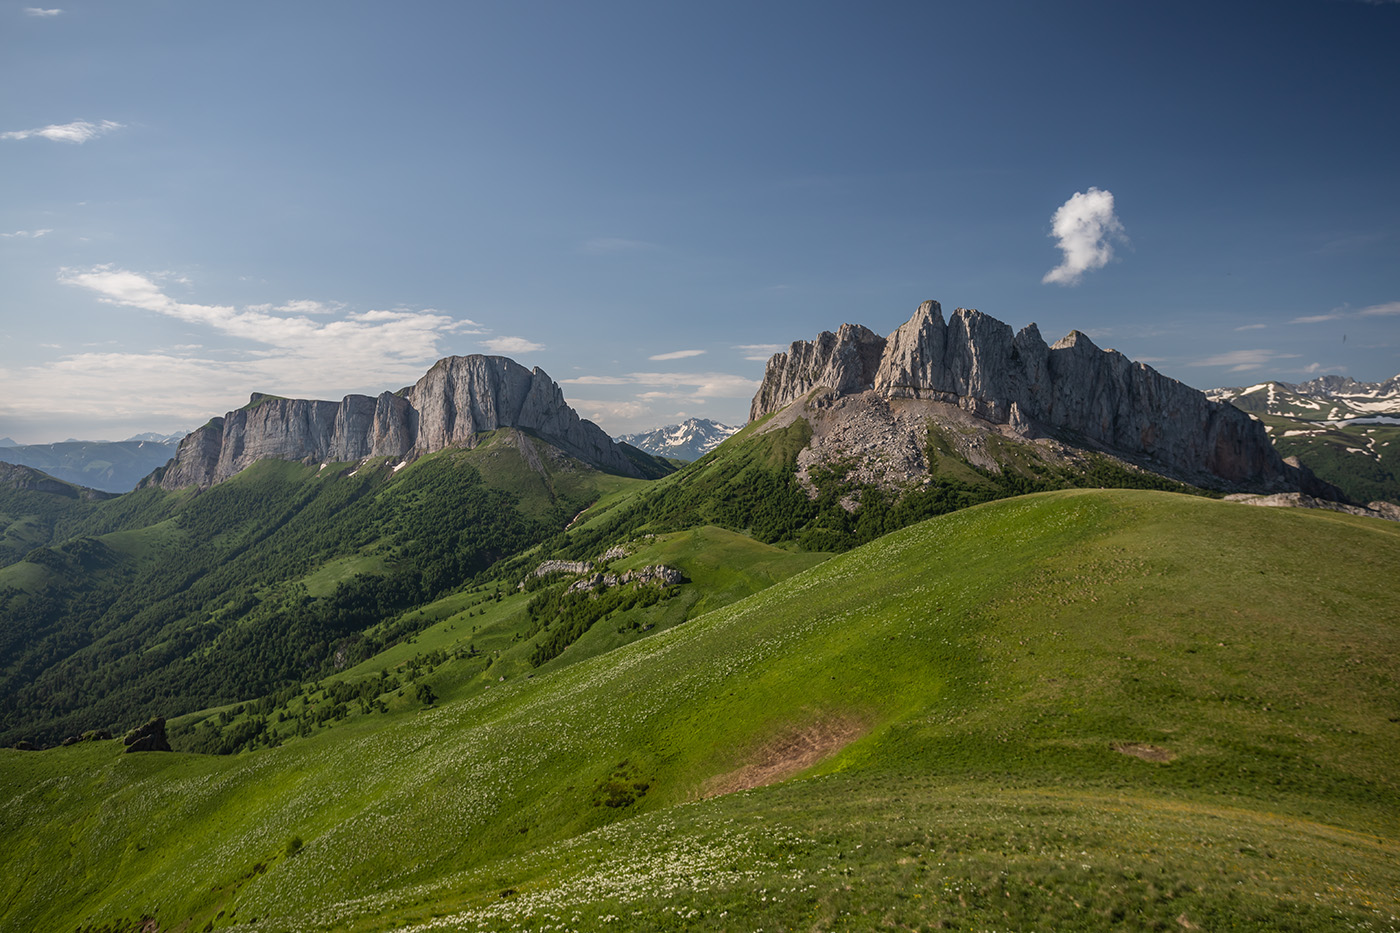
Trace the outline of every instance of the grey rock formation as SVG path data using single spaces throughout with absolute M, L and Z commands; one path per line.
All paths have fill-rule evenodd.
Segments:
M 533 433 L 575 457 L 603 470 L 630 476 L 639 476 L 638 468 L 594 423 L 581 419 L 565 402 L 559 387 L 539 368 L 530 370 L 505 357 L 474 355 L 441 359 L 414 386 L 375 397 L 350 395 L 338 402 L 279 398 L 255 393 L 246 407 L 212 420 L 183 439 L 174 458 L 148 480 L 168 489 L 209 485 L 228 478 L 260 459 L 349 462 L 368 457 L 414 458 L 452 446 L 471 446 L 479 435 L 507 426 Z
M 164 719 L 160 717 L 155 717 L 142 726 L 132 730 L 123 738 L 126 752 L 162 751 L 167 752 L 172 751 L 168 742 Z
M 1078 330 L 1048 347 L 1033 323 L 1017 332 L 1003 322 L 974 310 L 957 309 L 945 324 L 939 303 L 928 300 L 888 338 L 880 338 L 861 326 L 844 325 L 836 334 L 824 333 L 812 342 L 800 341 L 768 361 L 764 381 L 750 407 L 752 420 L 777 411 L 820 386 L 837 398 L 867 391 L 883 399 L 918 399 L 953 404 L 972 415 L 1024 437 L 1045 436 L 1121 454 L 1159 471 L 1186 477 L 1215 477 L 1227 484 L 1264 488 L 1299 488 L 1300 474 L 1281 460 L 1260 424 L 1234 407 L 1211 401 L 1202 393 L 1111 350 L 1102 350 Z

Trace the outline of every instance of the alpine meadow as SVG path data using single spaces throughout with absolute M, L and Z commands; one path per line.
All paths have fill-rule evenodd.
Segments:
M 1400 933 L 1400 120 L 1400 0 L 1240 0 L 1206 3 L 536 0 L 247 0 L 241 3 L 70 0 L 0 10 L 0 527 L 0 933 Z

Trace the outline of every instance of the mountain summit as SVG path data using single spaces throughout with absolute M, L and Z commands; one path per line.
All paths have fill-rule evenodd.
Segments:
M 565 401 L 559 386 L 540 368 L 528 369 L 505 357 L 472 355 L 443 358 L 412 386 L 377 396 L 349 395 L 339 402 L 280 398 L 255 392 L 247 406 L 219 417 L 184 438 L 174 459 L 147 480 L 167 489 L 210 485 L 228 478 L 260 459 L 352 461 L 368 457 L 414 458 L 452 446 L 472 446 L 476 437 L 506 426 L 531 432 L 572 456 L 605 471 L 635 477 L 644 471 L 594 423 L 581 419 Z
M 619 436 L 617 440 L 654 455 L 692 461 L 699 459 L 729 437 L 738 432 L 740 428 L 701 418 L 691 418 L 679 424 L 670 425 L 647 432 Z
M 907 322 L 886 338 L 860 325 L 846 324 L 811 341 L 798 341 L 770 359 L 749 415 L 754 420 L 794 406 L 804 412 L 774 420 L 779 425 L 801 415 L 811 421 L 815 439 L 804 455 L 808 464 L 858 456 L 882 479 L 912 479 L 925 470 L 922 436 L 930 420 L 958 428 L 952 434 L 963 456 L 975 464 L 996 469 L 990 448 L 1002 440 L 1035 440 L 1106 452 L 1155 472 L 1199 484 L 1221 487 L 1292 489 L 1315 483 L 1309 475 L 1281 459 L 1258 421 L 1113 350 L 1102 350 L 1078 330 L 1048 346 L 1033 323 L 1015 333 L 1009 325 L 976 310 L 958 308 L 945 323 L 939 302 L 925 300 Z

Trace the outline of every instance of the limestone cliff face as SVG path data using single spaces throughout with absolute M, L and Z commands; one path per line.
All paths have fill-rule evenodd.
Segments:
M 559 387 L 539 368 L 530 370 L 504 357 L 474 355 L 441 359 L 414 385 L 395 393 L 385 392 L 376 397 L 350 395 L 338 402 L 279 398 L 254 393 L 248 406 L 211 421 L 182 440 L 175 458 L 151 478 L 165 489 L 210 485 L 230 477 L 257 460 L 353 461 L 368 457 L 417 457 L 452 446 L 469 446 L 475 436 L 507 426 L 527 430 L 602 470 L 636 476 L 638 470 L 599 427 L 580 418 L 565 402 Z
M 839 397 L 866 391 L 884 399 L 927 399 L 954 404 L 973 415 L 1027 437 L 1050 435 L 1103 447 L 1178 475 L 1208 474 L 1234 485 L 1277 486 L 1297 479 L 1274 450 L 1261 424 L 1233 407 L 1210 401 L 1204 394 L 1111 350 L 1102 350 L 1077 330 L 1048 347 L 1033 323 L 1016 333 L 1007 324 L 974 310 L 957 309 L 945 324 L 939 303 L 930 300 L 888 338 L 880 338 L 864 328 L 845 324 L 836 334 L 824 333 L 814 342 L 798 342 L 769 361 L 763 383 L 753 401 L 751 419 L 777 411 L 821 385 Z

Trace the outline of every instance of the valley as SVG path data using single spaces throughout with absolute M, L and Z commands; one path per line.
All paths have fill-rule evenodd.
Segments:
M 0 662 L 0 830 L 6 839 L 0 930 L 193 931 L 938 929 L 1396 929 L 1400 912 L 1400 788 L 1391 765 L 1400 730 L 1400 523 L 1339 511 L 1248 508 L 1226 493 L 1342 496 L 1270 446 L 1269 425 L 1073 335 L 1051 346 L 977 312 L 926 304 L 889 339 L 850 324 L 773 356 L 750 423 L 684 467 L 620 443 L 591 458 L 601 431 L 566 407 L 549 377 L 496 357 L 443 360 L 412 390 L 326 402 L 261 397 L 196 431 L 137 491 L 111 497 L 16 466 L 1 474 Z M 174 751 L 128 750 L 136 726 Z

